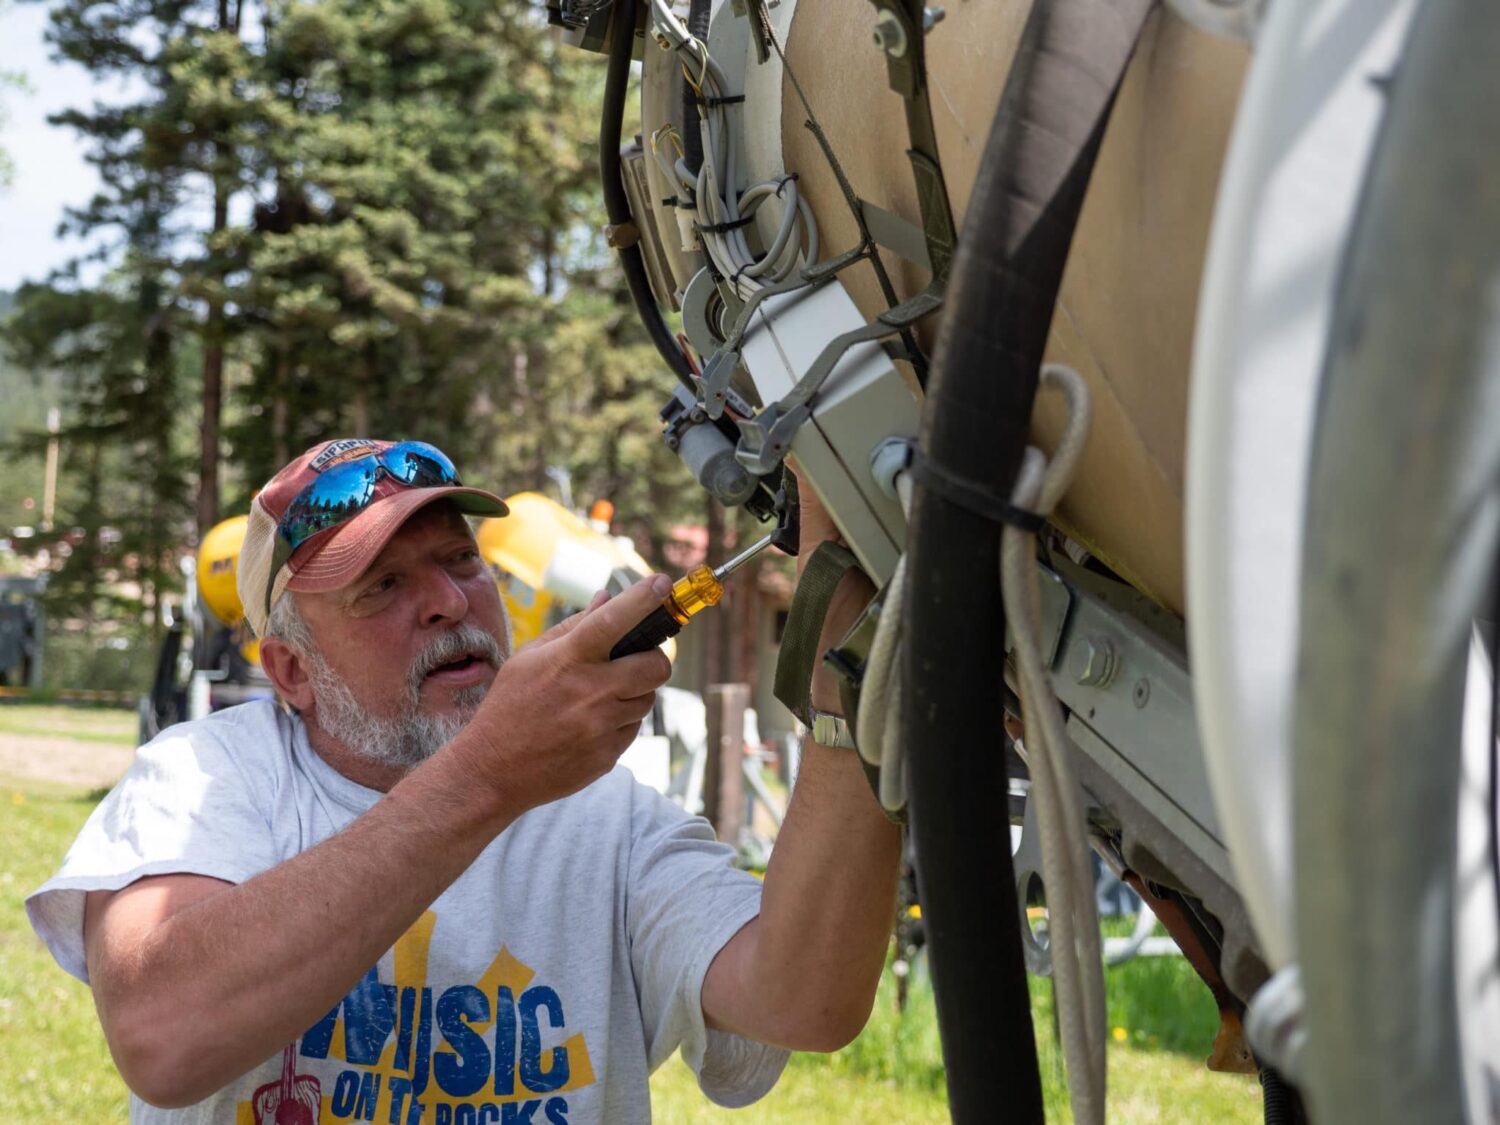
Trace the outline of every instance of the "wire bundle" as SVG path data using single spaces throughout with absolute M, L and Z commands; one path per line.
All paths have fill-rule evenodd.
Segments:
M 818 259 L 818 234 L 815 220 L 792 175 L 755 183 L 741 192 L 736 191 L 738 148 L 734 112 L 738 107 L 727 88 L 725 76 L 701 39 L 694 37 L 665 0 L 652 0 L 654 34 L 659 45 L 679 55 L 685 80 L 699 98 L 703 161 L 696 172 L 689 167 L 674 127 L 666 125 L 652 134 L 652 153 L 676 193 L 679 207 L 693 209 L 703 246 L 714 267 L 742 300 L 764 287 L 789 277 L 801 258 L 810 263 Z M 781 217 L 763 254 L 752 250 L 747 232 L 758 210 L 773 198 L 781 204 Z M 662 139 L 670 139 L 678 151 L 675 159 L 662 150 Z

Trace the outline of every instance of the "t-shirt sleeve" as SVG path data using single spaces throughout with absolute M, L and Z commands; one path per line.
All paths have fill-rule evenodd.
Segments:
M 748 1106 L 773 1088 L 790 1056 L 787 1051 L 706 1027 L 700 998 L 709 964 L 726 943 L 760 912 L 760 881 L 732 865 L 733 851 L 716 840 L 707 821 L 691 816 L 644 786 L 637 786 L 627 917 L 632 962 L 646 1034 L 649 1067 L 654 1071 L 680 1046 L 684 1059 L 697 1075 L 700 1088 L 714 1103 L 733 1108 Z
M 197 874 L 239 884 L 276 863 L 266 817 L 242 768 L 215 736 L 200 732 L 184 735 L 168 731 L 140 749 L 119 783 L 93 811 L 54 876 L 28 898 L 25 905 L 32 927 L 64 970 L 88 983 L 83 941 L 84 898 L 88 891 L 120 889 L 143 877 L 167 874 Z

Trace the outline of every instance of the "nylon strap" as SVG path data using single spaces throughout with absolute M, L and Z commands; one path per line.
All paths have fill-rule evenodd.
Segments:
M 810 683 L 815 664 L 820 656 L 819 640 L 832 597 L 844 574 L 857 564 L 855 557 L 845 546 L 826 540 L 813 552 L 798 583 L 783 632 L 774 679 L 774 694 L 804 725 L 810 727 L 809 704 Z

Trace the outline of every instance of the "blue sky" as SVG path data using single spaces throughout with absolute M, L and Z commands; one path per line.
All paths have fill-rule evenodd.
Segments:
M 9 188 L 0 188 L 0 289 L 12 289 L 23 280 L 38 280 L 79 252 L 83 245 L 77 239 L 59 240 L 55 233 L 65 206 L 85 203 L 99 182 L 72 131 L 47 125 L 46 116 L 66 107 L 89 104 L 98 97 L 112 99 L 119 91 L 113 82 L 96 86 L 81 67 L 51 63 L 43 39 L 48 16 L 45 4 L 0 5 L 0 70 L 22 72 L 31 86 L 30 92 L 4 92 L 5 121 L 0 126 L 0 140 L 15 162 L 15 177 Z

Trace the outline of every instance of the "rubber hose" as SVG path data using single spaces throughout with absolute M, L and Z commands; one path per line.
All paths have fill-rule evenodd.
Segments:
M 602 105 L 599 145 L 599 158 L 606 217 L 612 226 L 618 227 L 633 222 L 628 197 L 624 188 L 620 156 L 622 126 L 637 20 L 637 0 L 616 0 L 613 10 L 613 21 Z M 651 291 L 641 247 L 637 244 L 618 248 L 619 259 L 633 303 L 652 343 L 679 381 L 696 394 L 696 386 L 686 358 L 666 323 Z
M 1005 623 L 999 583 L 978 578 L 996 573 L 1001 527 L 918 483 L 910 535 L 906 676 L 911 689 L 904 712 L 911 815 L 952 1115 L 957 1122 L 990 1122 L 1000 1113 L 1017 1122 L 1041 1122 L 1043 1113 L 1011 862 L 1002 727 L 995 686 L 1002 682 Z M 1010 497 L 1026 437 L 1044 346 L 1068 251 L 1113 96 L 1151 0 L 1054 0 L 1032 6 L 997 111 L 961 234 L 924 412 L 921 443 L 930 461 L 983 486 L 996 497 Z
M 1389 105 L 1345 254 L 1322 377 L 1309 469 L 1293 743 L 1296 934 L 1306 1005 L 1305 1095 L 1314 1121 L 1371 1124 L 1464 1120 L 1465 1076 L 1457 1006 L 1474 988 L 1455 980 L 1456 835 L 1465 680 L 1473 620 L 1487 609 L 1500 522 L 1500 303 L 1500 160 L 1491 141 L 1500 130 L 1494 61 L 1500 54 L 1500 5 L 1462 0 L 1428 0 L 1414 14 L 1407 47 L 1390 80 Z
M 682 81 L 682 102 L 684 161 L 689 171 L 696 177 L 701 167 L 703 158 L 702 140 L 700 128 L 701 118 L 696 92 L 688 82 Z M 692 0 L 686 26 L 693 37 L 706 44 L 709 32 L 712 7 L 712 0 Z
M 1263 1091 L 1263 1118 L 1265 1125 L 1306 1125 L 1306 1120 L 1297 1094 L 1276 1071 L 1270 1068 L 1262 1068 L 1258 1074 Z

